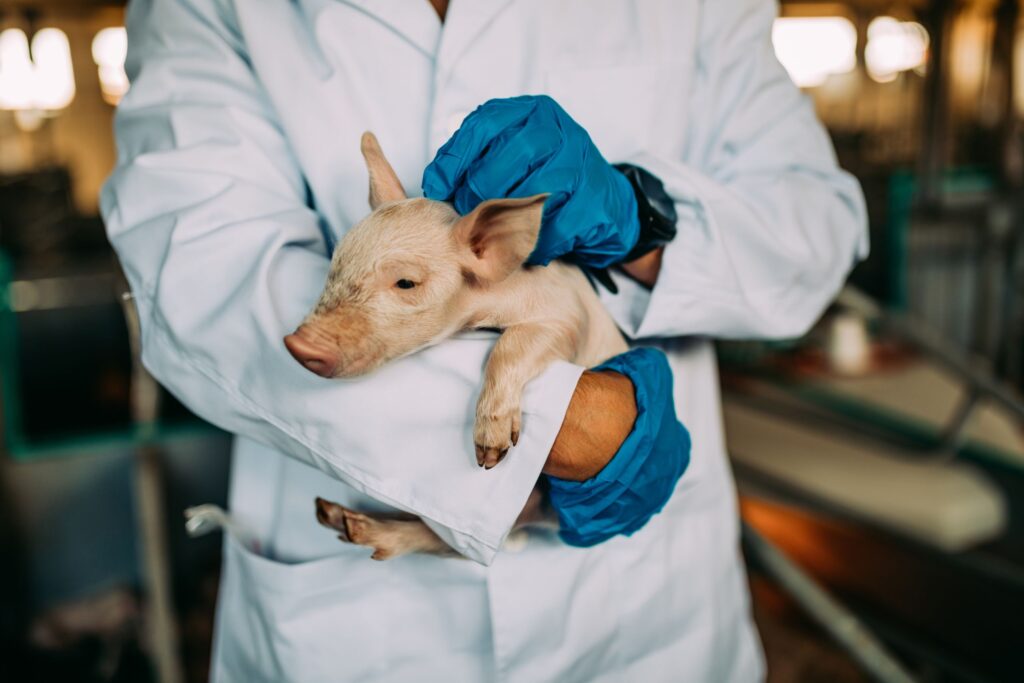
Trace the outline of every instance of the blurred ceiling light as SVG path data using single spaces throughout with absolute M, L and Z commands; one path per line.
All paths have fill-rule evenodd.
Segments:
M 8 29 L 0 32 L 0 108 L 12 110 L 28 109 L 32 107 L 34 71 L 29 55 L 27 38 L 23 31 L 16 29 Z
M 108 103 L 116 105 L 127 91 L 129 84 L 124 68 L 127 49 L 127 42 L 126 31 L 124 27 L 109 27 L 99 31 L 94 38 L 92 44 L 92 58 L 97 65 L 103 99 Z
M 17 109 L 13 111 L 15 124 L 20 130 L 30 133 L 40 129 L 45 122 L 46 117 L 44 112 L 38 109 Z
M 55 111 L 67 107 L 75 96 L 75 83 L 69 42 L 65 32 L 55 28 L 46 28 L 37 32 L 32 40 L 32 54 L 36 69 L 37 94 L 36 109 L 47 111 Z
M 27 37 L 22 30 L 13 28 L 0 32 L 0 109 L 23 111 L 53 112 L 67 107 L 74 98 L 75 87 L 69 42 L 63 31 L 53 28 L 42 29 L 35 34 L 32 40 L 30 55 Z
M 899 73 L 913 69 L 922 69 L 926 63 L 930 39 L 926 29 L 921 24 L 914 22 L 903 22 L 887 15 L 873 20 L 868 26 L 868 40 L 865 50 L 865 58 L 868 75 L 877 82 L 882 83 L 894 81 Z
M 848 73 L 856 67 L 857 32 L 852 22 L 842 16 L 825 17 L 785 17 L 777 19 L 774 23 L 772 37 L 776 55 L 796 85 L 803 88 L 821 86 L 830 75 Z

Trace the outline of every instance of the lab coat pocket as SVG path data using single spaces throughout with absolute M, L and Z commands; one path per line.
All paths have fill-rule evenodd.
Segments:
M 556 68 L 547 72 L 545 80 L 546 91 L 588 132 L 602 154 L 610 162 L 615 163 L 627 160 L 641 153 L 681 153 L 686 123 L 686 106 L 692 69 L 692 62 L 681 61 L 668 63 L 649 63 L 617 66 Z
M 228 539 L 218 618 L 233 626 L 219 631 L 214 681 L 296 681 L 309 682 L 349 680 L 410 680 L 411 672 L 396 664 L 393 642 L 403 643 L 402 661 L 421 667 L 451 644 L 451 633 L 486 634 L 487 629 L 473 621 L 473 615 L 485 615 L 484 605 L 472 605 L 474 587 L 484 600 L 487 594 L 477 583 L 459 576 L 467 570 L 474 571 L 472 563 L 428 557 L 410 557 L 384 562 L 371 561 L 365 549 L 339 544 L 339 554 L 322 559 L 294 564 L 280 563 L 253 553 L 233 539 Z M 446 586 L 456 586 L 447 596 Z

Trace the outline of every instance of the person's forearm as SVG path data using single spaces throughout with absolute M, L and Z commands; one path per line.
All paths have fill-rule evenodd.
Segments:
M 579 380 L 562 425 L 543 471 L 547 475 L 573 481 L 584 481 L 593 477 L 614 457 L 633 428 L 637 413 L 635 391 L 631 380 L 622 374 L 608 371 L 600 372 L 585 371 Z

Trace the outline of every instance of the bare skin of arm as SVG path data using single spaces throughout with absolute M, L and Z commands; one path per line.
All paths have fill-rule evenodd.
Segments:
M 632 430 L 637 414 L 634 386 L 628 378 L 620 373 L 584 371 L 578 383 L 560 430 L 543 471 L 545 474 L 572 481 L 584 481 L 593 477 L 612 459 Z
M 440 20 L 443 22 L 445 18 L 447 9 L 449 4 L 449 0 L 429 0 L 432 6 L 438 14 Z
M 628 263 L 621 264 L 622 271 L 641 284 L 650 289 L 656 284 L 662 263 L 663 247 L 660 247 L 635 260 Z

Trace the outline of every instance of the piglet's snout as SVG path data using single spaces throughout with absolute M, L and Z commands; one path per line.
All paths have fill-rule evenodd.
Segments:
M 319 376 L 329 378 L 336 375 L 339 363 L 339 354 L 322 340 L 317 338 L 304 326 L 300 326 L 295 332 L 284 337 L 284 344 L 293 357 L 306 368 Z

